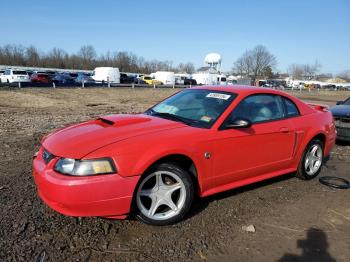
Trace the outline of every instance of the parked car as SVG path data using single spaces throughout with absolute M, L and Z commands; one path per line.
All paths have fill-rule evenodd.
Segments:
M 120 83 L 124 84 L 128 84 L 133 83 L 135 82 L 135 78 L 137 77 L 128 75 L 125 73 L 120 73 Z
M 319 174 L 325 157 L 329 155 L 335 141 L 336 134 L 332 115 L 325 107 L 308 105 L 296 98 L 281 91 L 269 89 L 243 86 L 237 87 L 214 86 L 185 89 L 152 107 L 142 114 L 120 114 L 104 116 L 57 131 L 42 139 L 40 148 L 33 161 L 33 173 L 40 197 L 51 208 L 63 214 L 71 216 L 96 216 L 114 218 L 125 218 L 132 210 L 139 220 L 154 225 L 162 225 L 174 223 L 184 218 L 190 209 L 195 195 L 203 197 L 288 173 L 295 172 L 297 177 L 306 180 L 314 178 Z
M 54 71 L 45 71 L 46 75 L 47 74 L 52 78 L 58 73 Z
M 195 79 L 189 78 L 185 78 L 184 81 L 184 85 L 197 85 L 197 83 Z
M 91 76 L 91 75 L 84 73 L 78 73 L 76 78 L 73 80 L 77 83 L 81 84 L 83 82 L 87 84 L 91 84 L 96 82 L 94 80 Z
M 140 77 L 140 79 L 147 83 L 149 85 L 161 85 L 164 84 L 160 81 L 152 78 L 152 77 L 148 75 L 144 75 Z
M 71 77 L 69 73 L 56 73 L 52 79 L 52 81 L 56 84 L 74 84 L 74 80 L 73 77 Z
M 338 101 L 336 106 L 329 108 L 332 113 L 335 120 L 335 122 L 337 133 L 337 139 L 341 141 L 345 141 L 350 142 L 350 97 L 343 101 Z
M 26 70 L 26 71 L 28 75 L 30 79 L 32 75 L 33 74 L 36 72 L 30 70 Z
M 29 76 L 28 75 L 26 71 L 22 70 L 10 69 L 6 69 L 4 73 L 0 76 L 0 82 L 5 83 L 15 83 L 22 82 L 20 83 L 30 82 Z
M 136 84 L 143 85 L 148 85 L 145 81 L 139 78 L 135 77 L 134 80 L 135 81 L 132 83 Z
M 46 73 L 42 72 L 36 72 L 38 73 L 33 73 L 30 78 L 30 81 L 33 83 L 42 83 L 47 84 L 52 82 L 52 80 L 50 76 Z

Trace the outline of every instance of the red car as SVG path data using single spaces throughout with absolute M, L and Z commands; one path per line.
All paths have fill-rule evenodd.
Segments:
M 164 225 L 180 221 L 189 210 L 195 195 L 203 197 L 263 180 L 293 172 L 301 179 L 310 179 L 316 177 L 320 172 L 324 158 L 328 156 L 335 142 L 336 132 L 332 116 L 326 107 L 306 104 L 294 97 L 280 91 L 265 88 L 247 87 L 220 87 L 216 86 L 185 89 L 159 103 L 142 114 L 128 115 L 111 115 L 92 120 L 57 131 L 43 138 L 42 145 L 33 162 L 33 172 L 39 195 L 46 204 L 60 213 L 71 216 L 99 216 L 111 218 L 124 218 L 131 212 L 141 220 L 152 225 Z
M 52 81 L 51 77 L 47 73 L 43 73 L 37 72 L 39 73 L 33 73 L 30 78 L 31 82 L 34 83 L 43 83 L 48 84 L 46 83 L 51 83 Z

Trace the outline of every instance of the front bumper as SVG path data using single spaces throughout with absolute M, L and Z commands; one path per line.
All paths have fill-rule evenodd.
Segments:
M 59 174 L 53 170 L 54 165 L 58 159 L 52 159 L 47 166 L 41 156 L 42 148 L 38 155 L 33 161 L 33 176 L 38 189 L 38 193 L 41 199 L 50 207 L 56 211 L 65 215 L 82 217 L 89 216 L 97 216 L 119 218 L 125 218 L 130 210 L 134 190 L 139 180 L 139 176 L 129 177 L 122 177 L 116 174 L 91 176 L 87 177 L 76 177 Z
M 336 128 L 337 132 L 337 140 L 345 141 L 350 142 L 350 128 L 346 128 L 337 126 Z

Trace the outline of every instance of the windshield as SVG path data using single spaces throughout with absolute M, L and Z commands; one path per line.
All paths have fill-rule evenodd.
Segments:
M 222 91 L 205 90 L 197 89 L 188 89 L 174 95 L 148 110 L 144 113 L 151 115 L 164 118 L 175 121 L 182 122 L 188 125 L 205 128 L 210 128 L 236 97 L 236 94 Z
M 25 71 L 13 71 L 13 74 L 16 75 L 27 75 L 27 72 Z
M 344 101 L 343 105 L 350 105 L 350 98 L 348 98 L 348 99 Z

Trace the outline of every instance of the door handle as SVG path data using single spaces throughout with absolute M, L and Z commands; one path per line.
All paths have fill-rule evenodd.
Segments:
M 282 129 L 281 127 L 279 131 L 283 133 L 288 133 L 289 132 L 289 128 L 285 127 L 282 127 Z

